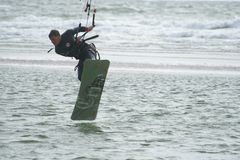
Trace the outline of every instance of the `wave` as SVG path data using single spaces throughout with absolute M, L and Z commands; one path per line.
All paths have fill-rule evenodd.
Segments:
M 235 40 L 237 41 L 240 37 L 238 33 L 240 28 L 240 19 L 232 19 L 234 20 L 220 21 L 210 22 L 209 20 L 204 22 L 203 22 L 199 20 L 195 20 L 195 22 L 191 22 L 187 20 L 180 22 L 170 21 L 166 21 L 164 25 L 160 26 L 164 32 L 159 31 L 158 35 L 162 37 L 171 38 L 190 38 L 193 40 L 200 39 L 210 39 L 231 40 Z M 217 41 L 215 42 L 219 42 L 221 41 Z
M 155 64 L 151 63 L 147 63 L 127 62 L 118 62 L 114 61 L 112 62 L 111 63 L 111 67 L 112 69 L 131 70 L 160 70 L 169 70 L 178 71 L 182 70 L 187 71 L 185 70 L 194 71 L 228 71 L 240 73 L 240 66 L 217 65 L 210 65 L 190 64 L 173 64 L 169 63 L 169 64 L 164 63 Z M 0 59 L 0 66 L 3 65 L 24 66 L 33 67 L 37 66 L 44 67 L 49 67 L 60 68 L 64 67 L 65 68 L 69 68 L 74 67 L 77 63 L 77 61 L 73 61 L 53 60 L 31 60 L 11 59 Z
M 114 4 L 115 5 L 110 5 L 102 6 L 98 7 L 98 9 L 99 11 L 104 13 L 107 14 L 105 13 L 118 14 L 127 14 L 132 13 L 130 14 L 137 13 L 141 13 L 145 12 L 144 10 L 139 8 L 136 6 L 125 4 L 118 5 Z
M 224 29 L 228 29 L 233 28 L 231 29 L 238 28 L 236 29 L 240 28 L 240 19 L 232 19 L 234 20 L 223 21 L 207 22 L 203 23 L 201 22 L 197 22 L 191 23 L 186 25 L 186 28 L 191 29 L 202 29 L 215 30 Z
M 229 13 L 225 11 L 222 13 L 212 13 L 212 8 L 219 11 L 225 8 L 222 5 L 213 7 L 209 4 L 203 5 L 199 3 L 190 3 L 160 2 L 156 0 L 138 0 L 128 1 L 129 0 L 118 1 L 111 0 L 107 1 L 101 0 L 95 4 L 97 9 L 96 22 L 96 28 L 89 34 L 100 34 L 99 38 L 94 40 L 98 48 L 119 47 L 121 50 L 125 48 L 144 48 L 151 49 L 152 47 L 169 49 L 174 48 L 190 48 L 194 47 L 224 50 L 227 48 L 230 50 L 237 50 L 239 36 L 240 18 L 226 20 L 226 17 L 237 14 L 239 10 L 235 9 Z M 71 3 L 66 7 L 67 2 L 61 0 L 56 3 L 48 3 L 44 1 L 40 8 L 33 8 L 37 4 L 30 1 L 26 0 L 20 8 L 14 6 L 16 1 L 10 1 L 13 6 L 9 5 L 12 9 L 17 8 L 18 10 L 13 15 L 6 11 L 0 10 L 0 17 L 4 17 L 0 24 L 0 42 L 20 43 L 23 42 L 27 44 L 32 42 L 47 46 L 52 45 L 48 38 L 48 34 L 51 29 L 58 29 L 61 33 L 70 28 L 77 27 L 80 20 L 85 24 L 84 19 L 79 19 L 81 16 L 81 9 L 79 4 L 76 0 L 75 4 Z M 211 21 L 215 17 L 221 17 L 222 21 L 218 19 Z M 209 41 L 204 40 L 213 40 L 209 46 Z M 205 9 L 207 13 L 201 13 Z M 230 7 L 235 6 L 231 3 Z M 213 17 L 205 15 L 211 15 L 211 12 Z

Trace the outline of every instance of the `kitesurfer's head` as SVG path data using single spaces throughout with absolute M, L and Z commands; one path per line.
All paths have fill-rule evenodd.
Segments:
M 51 30 L 49 34 L 49 38 L 54 45 L 56 46 L 60 43 L 61 39 L 61 38 L 60 34 L 58 30 Z

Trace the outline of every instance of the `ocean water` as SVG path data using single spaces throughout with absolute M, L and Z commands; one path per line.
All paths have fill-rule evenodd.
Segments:
M 240 160 L 240 40 L 240 1 L 196 1 L 126 0 L 117 1 L 113 0 L 93 0 L 93 7 L 97 8 L 96 21 L 96 28 L 86 36 L 100 34 L 99 38 L 93 40 L 101 55 L 102 59 L 109 59 L 111 63 L 96 121 L 71 121 L 70 117 L 77 97 L 80 83 L 77 79 L 77 73 L 72 70 L 78 61 L 47 52 L 53 46 L 48 39 L 48 32 L 54 28 L 63 32 L 67 29 L 76 27 L 80 22 L 85 25 L 91 25 L 91 15 L 88 24 L 86 22 L 86 14 L 82 12 L 84 1 L 74 0 L 43 1 L 31 0 L 0 0 L 0 138 L 0 159 L 22 160 L 29 159 L 66 159 L 75 160 L 79 159 L 98 160 L 162 160 Z
M 74 122 L 69 119 L 77 96 L 79 83 L 75 79 L 75 75 L 67 69 L 43 67 L 26 67 L 4 66 L 0 68 L 1 106 L 0 110 L 1 114 L 0 122 L 1 128 L 0 147 L 1 159 L 120 159 L 184 159 L 235 160 L 239 159 L 240 147 L 240 123 L 239 118 L 240 110 L 239 106 L 240 90 L 240 76 L 230 75 L 221 75 L 201 74 L 195 75 L 188 73 L 183 74 L 173 73 L 159 73 L 119 71 L 113 71 L 109 73 L 96 121 L 90 122 Z

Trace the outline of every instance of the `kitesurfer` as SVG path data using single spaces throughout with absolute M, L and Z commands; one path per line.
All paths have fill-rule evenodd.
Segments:
M 74 36 L 80 32 L 86 32 L 84 33 L 90 32 L 93 28 L 93 26 L 87 27 L 81 27 L 81 25 L 78 25 L 80 26 L 73 29 L 70 29 L 66 30 L 61 36 L 58 30 L 51 30 L 49 34 L 49 38 L 54 45 L 55 47 L 55 52 L 60 55 L 67 57 L 73 57 L 78 60 L 79 60 L 78 65 L 74 68 L 78 70 L 78 78 L 81 82 L 81 78 L 83 69 L 83 62 L 87 59 L 96 59 L 96 48 L 92 45 L 89 44 L 84 41 L 86 40 L 81 39 L 81 35 L 80 37 Z

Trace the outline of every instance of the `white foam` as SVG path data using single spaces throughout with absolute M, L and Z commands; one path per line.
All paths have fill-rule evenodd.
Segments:
M 155 1 L 137 1 L 137 0 L 130 2 L 126 0 L 122 1 L 103 1 L 95 3 L 97 8 L 96 27 L 88 36 L 96 34 L 100 34 L 99 38 L 91 41 L 95 43 L 101 54 L 105 59 L 109 59 L 116 64 L 128 65 L 128 67 L 143 68 L 140 64 L 144 64 L 148 68 L 154 67 L 165 68 L 177 68 L 214 69 L 233 70 L 239 67 L 239 39 L 240 21 L 239 17 L 230 15 L 236 15 L 238 11 L 234 4 L 227 4 L 232 10 L 225 9 L 225 3 L 218 2 L 213 5 L 209 3 L 188 2 L 182 3 Z M 59 61 L 71 59 L 53 54 L 47 54 L 46 51 L 53 46 L 48 38 L 48 34 L 51 29 L 59 29 L 61 33 L 67 29 L 76 27 L 80 20 L 78 19 L 82 8 L 64 1 L 49 4 L 44 2 L 40 8 L 31 8 L 37 4 L 29 2 L 29 4 L 25 2 L 22 6 L 18 7 L 17 13 L 15 13 L 8 18 L 2 19 L 0 26 L 0 59 L 33 60 L 55 60 Z M 2 4 L 11 11 L 14 7 L 15 3 L 9 2 L 12 5 Z M 1 16 L 8 13 L 4 10 L 0 10 Z M 223 10 L 221 13 L 213 12 L 214 8 L 217 11 Z M 51 10 L 54 5 L 55 11 Z M 214 17 L 209 17 L 210 13 Z

